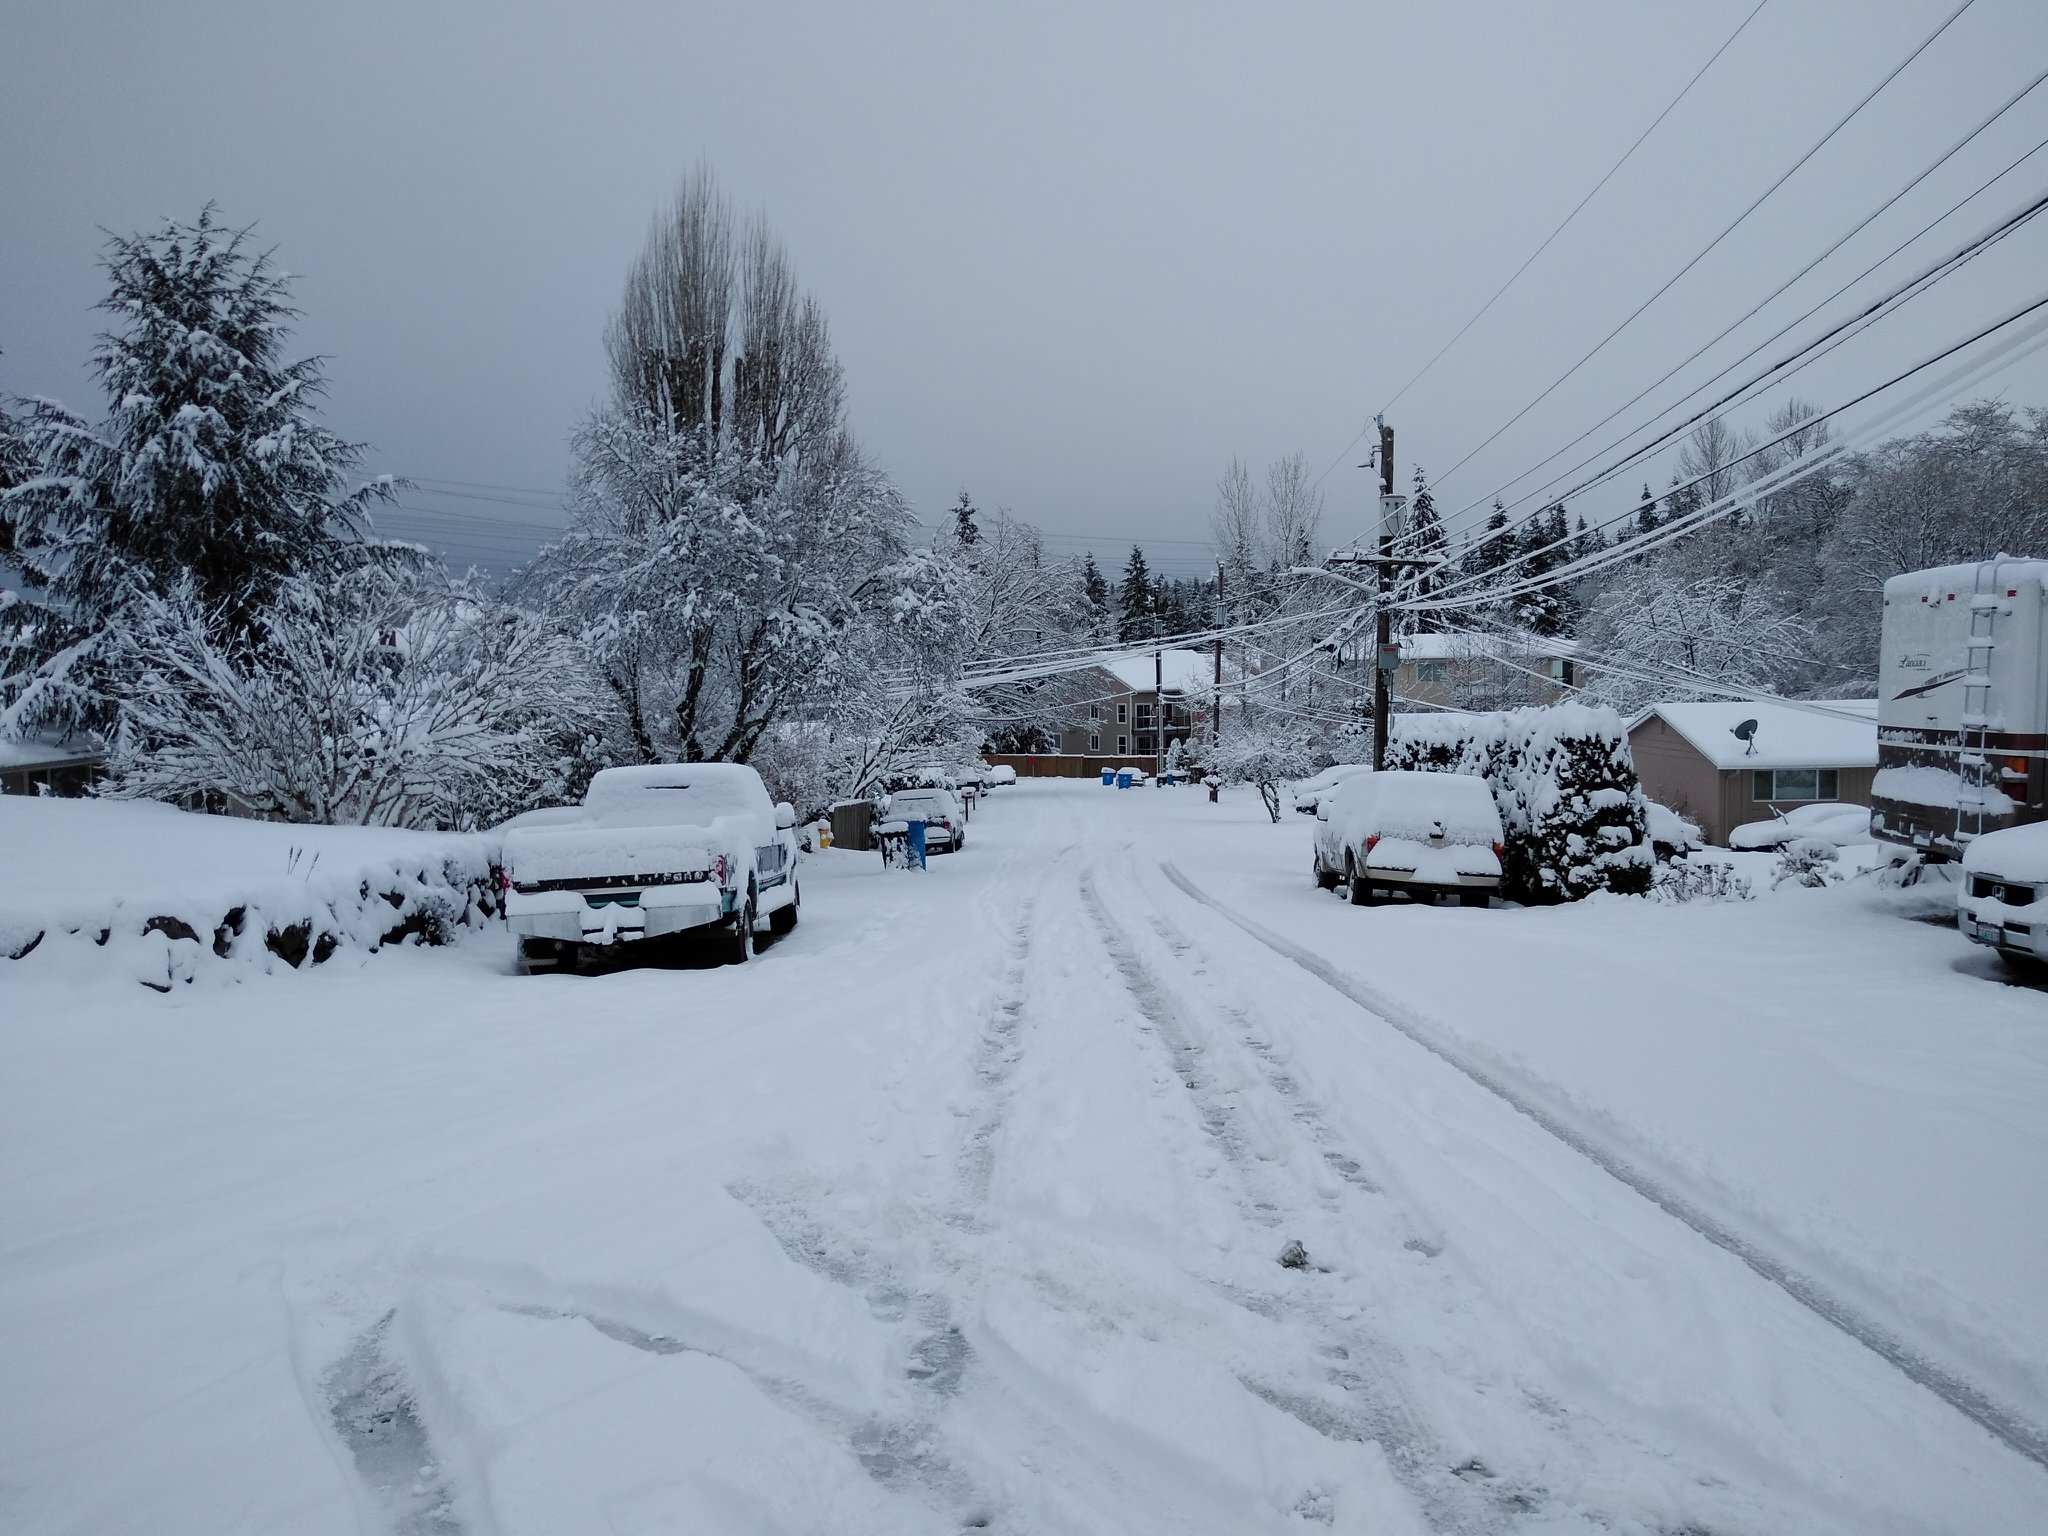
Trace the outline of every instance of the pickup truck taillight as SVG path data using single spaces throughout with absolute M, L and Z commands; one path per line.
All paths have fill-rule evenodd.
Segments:
M 717 881 L 722 887 L 726 882 L 728 867 L 726 856 L 721 853 L 714 857 L 713 871 Z
M 1366 853 L 1370 854 L 1380 839 L 1379 835 L 1374 834 L 1368 836 L 1365 841 L 1364 848 Z
M 1497 859 L 1504 857 L 1504 847 L 1500 842 L 1495 842 L 1490 845 L 1492 852 Z
M 509 867 L 500 867 L 498 872 L 499 880 L 499 886 L 501 894 L 506 894 L 510 892 L 513 884 L 512 875 Z

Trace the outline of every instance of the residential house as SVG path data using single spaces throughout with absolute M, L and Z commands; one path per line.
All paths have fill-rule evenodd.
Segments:
M 1571 639 L 1528 634 L 1452 633 L 1419 633 L 1400 639 L 1400 665 L 1388 680 L 1395 704 L 1417 704 L 1460 709 L 1495 709 L 1554 703 L 1574 696 L 1580 684 L 1577 665 L 1578 647 Z
M 1213 652 L 1171 648 L 1156 652 L 1105 652 L 1068 679 L 1068 691 L 1074 698 L 1072 713 L 1057 734 L 1056 751 L 1038 754 L 990 754 L 990 761 L 1010 764 L 1026 775 L 1089 775 L 1104 767 L 1129 763 L 1149 769 L 1164 762 L 1174 743 L 1200 737 L 1207 729 L 1215 677 Z
M 1752 701 L 1663 703 L 1651 706 L 1631 720 L 1627 737 L 1646 796 L 1696 821 L 1708 842 L 1724 846 L 1732 829 L 1808 803 L 1831 802 L 1869 806 L 1877 758 L 1877 704 L 1876 700 Z M 1751 721 L 1755 728 L 1737 734 Z
M 54 743 L 37 740 L 0 741 L 0 793 L 38 795 L 81 796 L 104 774 L 104 752 L 79 743 Z

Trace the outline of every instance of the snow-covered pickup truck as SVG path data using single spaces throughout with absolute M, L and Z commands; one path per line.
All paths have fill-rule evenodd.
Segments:
M 793 808 L 771 802 L 758 772 L 743 765 L 695 763 L 606 769 L 594 776 L 581 807 L 530 813 L 507 824 L 503 844 L 506 914 L 525 972 L 569 967 L 628 942 L 705 930 L 722 939 L 728 961 L 746 961 L 758 931 L 785 932 L 796 924 L 800 900 Z

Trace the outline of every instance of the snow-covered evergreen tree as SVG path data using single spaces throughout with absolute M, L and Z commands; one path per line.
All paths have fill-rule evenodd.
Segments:
M 1435 596 L 1445 584 L 1450 561 L 1448 538 L 1422 467 L 1416 466 L 1408 532 L 1402 543 L 1401 553 L 1416 563 L 1402 572 L 1401 599 L 1426 600 Z M 1444 614 L 1426 611 L 1416 617 L 1416 628 L 1426 632 L 1454 627 Z
M 1134 544 L 1122 578 L 1117 587 L 1117 637 L 1120 642 L 1128 643 L 1147 639 L 1157 633 L 1156 594 L 1148 563 L 1141 547 Z
M 286 359 L 293 310 L 286 278 L 209 204 L 194 222 L 110 240 L 104 262 L 112 289 L 102 306 L 115 320 L 96 345 L 91 364 L 109 400 L 108 416 L 96 427 L 51 401 L 34 401 L 14 435 L 25 469 L 4 496 L 24 592 L 9 605 L 0 634 L 0 733 L 103 728 L 112 708 L 101 640 L 116 618 L 137 597 L 187 591 L 231 643 L 250 638 L 267 603 L 300 575 L 332 568 L 366 527 L 367 507 L 393 493 L 390 480 L 350 485 L 362 450 L 319 425 L 314 408 L 324 386 L 320 358 Z
M 1081 577 L 1083 602 L 1086 610 L 1086 621 L 1090 637 L 1099 640 L 1107 640 L 1112 632 L 1111 615 L 1111 591 L 1091 552 L 1085 556 Z

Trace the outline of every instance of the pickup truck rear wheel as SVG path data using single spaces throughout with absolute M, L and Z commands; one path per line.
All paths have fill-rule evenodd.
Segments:
M 1312 856 L 1312 870 L 1316 886 L 1323 891 L 1335 891 L 1341 880 L 1337 873 L 1324 869 L 1319 855 Z
M 734 915 L 734 928 L 727 935 L 725 941 L 725 963 L 730 964 L 744 964 L 754 955 L 754 926 L 757 914 L 754 892 L 750 885 L 744 904 Z
M 788 934 L 799 922 L 801 897 L 800 887 L 792 877 L 791 902 L 771 915 L 771 927 L 778 936 Z

